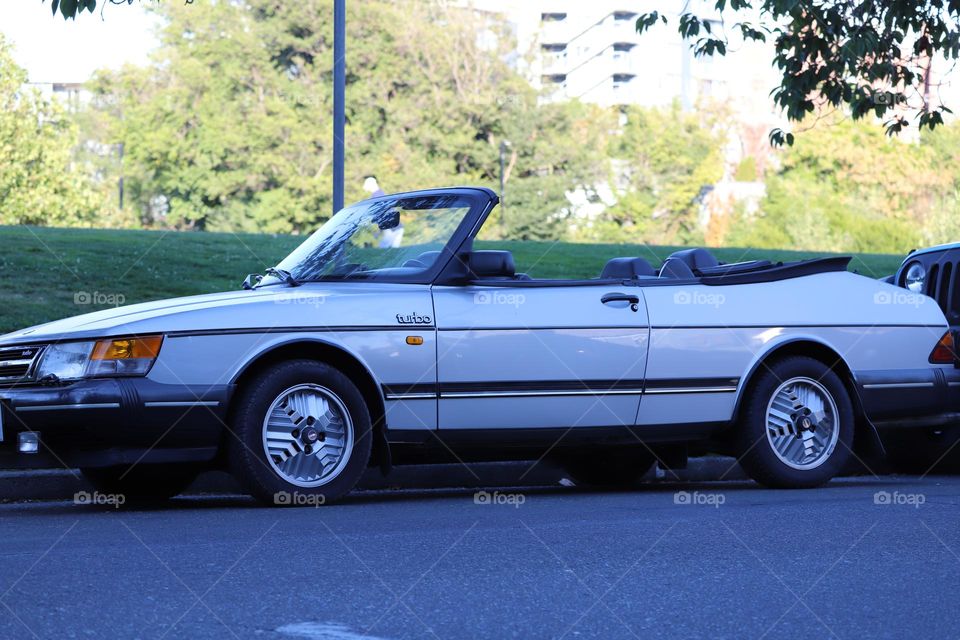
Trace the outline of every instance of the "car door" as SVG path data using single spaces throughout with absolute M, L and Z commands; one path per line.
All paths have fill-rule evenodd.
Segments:
M 438 419 L 439 429 L 568 428 L 633 425 L 642 393 L 649 338 L 649 324 L 641 288 L 617 283 L 559 283 L 518 285 L 492 282 L 463 286 L 434 286 L 439 393 Z

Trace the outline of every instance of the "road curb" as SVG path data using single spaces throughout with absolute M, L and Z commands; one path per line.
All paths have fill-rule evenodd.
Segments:
M 553 486 L 573 483 L 561 469 L 546 462 L 500 462 L 490 463 L 397 466 L 386 478 L 376 469 L 369 470 L 361 480 L 359 488 L 368 490 L 503 487 L 532 486 Z M 56 469 L 52 470 L 12 470 L 0 471 L 0 502 L 70 500 L 79 492 L 90 492 L 94 489 L 77 470 Z M 674 472 L 655 468 L 644 477 L 644 482 L 741 480 L 747 478 L 733 458 L 712 456 L 690 459 L 687 469 Z M 185 493 L 192 495 L 241 493 L 240 487 L 232 477 L 222 472 L 209 472 L 201 475 Z

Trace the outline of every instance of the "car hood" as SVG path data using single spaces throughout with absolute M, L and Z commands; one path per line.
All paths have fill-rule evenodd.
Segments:
M 397 314 L 417 314 L 428 317 L 432 315 L 428 286 L 422 285 L 397 285 L 374 283 L 310 283 L 294 288 L 280 285 L 251 290 L 218 293 L 162 300 L 108 309 L 72 317 L 16 331 L 0 337 L 0 345 L 58 340 L 156 333 L 258 329 L 274 330 L 289 327 L 317 327 L 394 326 L 398 324 Z M 390 295 L 398 295 L 397 304 L 389 304 Z

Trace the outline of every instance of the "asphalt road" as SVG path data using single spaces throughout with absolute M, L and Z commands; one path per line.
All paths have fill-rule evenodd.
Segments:
M 60 503 L 0 504 L 0 638 L 323 638 L 688 638 L 957 638 L 960 626 L 960 478 L 956 477 L 843 479 L 821 490 L 770 492 L 748 482 L 649 485 L 629 492 L 599 492 L 567 487 L 508 489 L 476 499 L 474 490 L 363 492 L 341 506 L 292 510 L 263 509 L 240 497 L 183 498 L 164 509 L 131 511 Z

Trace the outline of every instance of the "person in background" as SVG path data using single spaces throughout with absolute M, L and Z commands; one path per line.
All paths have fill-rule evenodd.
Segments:
M 371 175 L 366 177 L 362 188 L 370 194 L 370 198 L 374 198 L 383 196 L 387 194 L 379 186 L 377 178 Z
M 382 249 L 397 248 L 401 247 L 404 230 L 403 224 L 401 222 L 397 227 L 388 229 L 380 230 L 378 246 Z M 387 195 L 380 187 L 377 178 L 371 175 L 365 178 L 363 189 L 370 194 L 370 198 L 374 198 Z

